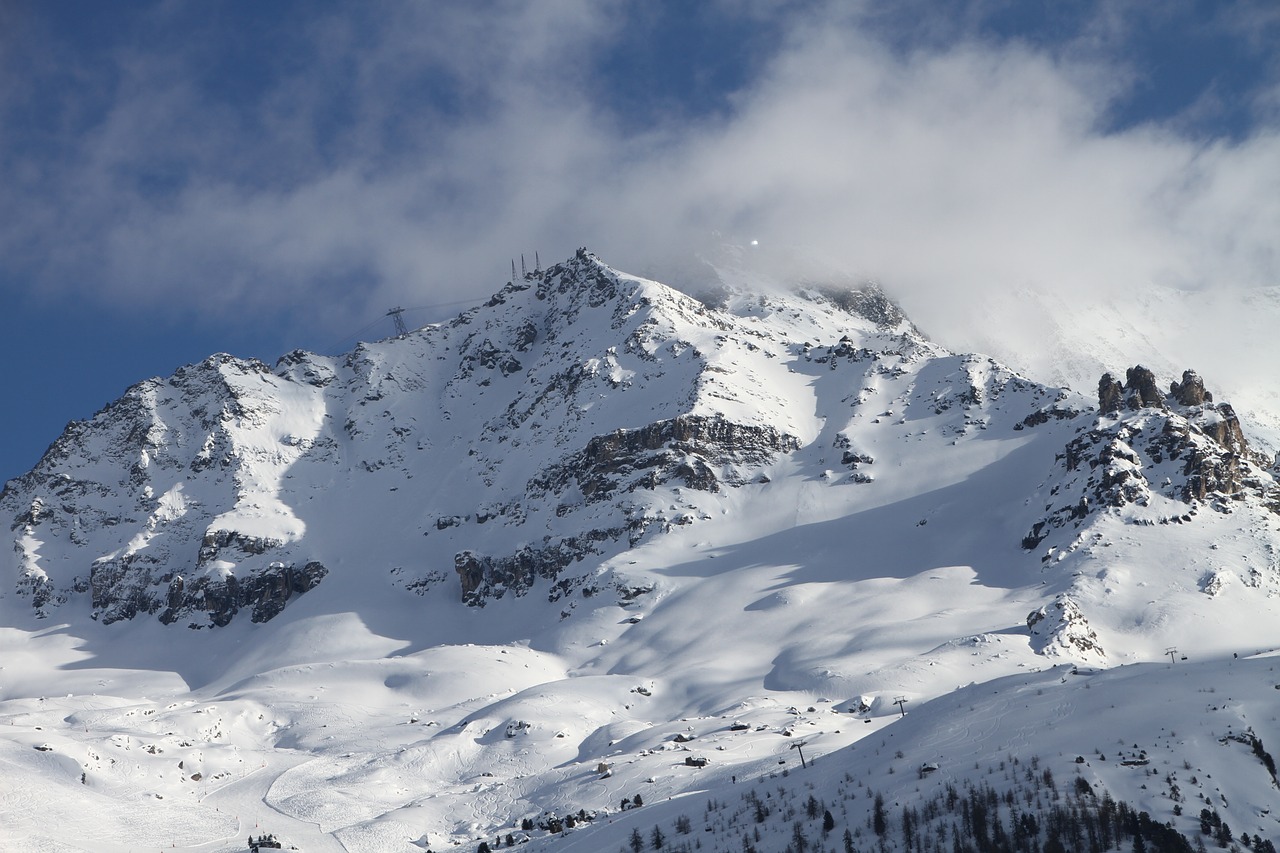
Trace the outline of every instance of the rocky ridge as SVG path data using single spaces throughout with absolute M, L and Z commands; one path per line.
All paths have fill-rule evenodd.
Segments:
M 1099 380 L 1097 416 L 1091 416 L 1058 456 L 1057 469 L 1043 487 L 1050 502 L 1023 541 L 1023 548 L 1034 550 L 1047 540 L 1054 541 L 1042 557 L 1047 560 L 1069 543 L 1054 537 L 1057 531 L 1073 535 L 1087 525 L 1093 515 L 1100 512 L 1118 513 L 1131 524 L 1188 524 L 1203 508 L 1227 514 L 1237 505 L 1246 501 L 1273 513 L 1280 512 L 1280 490 L 1266 467 L 1267 460 L 1251 451 L 1234 412 L 1228 403 L 1215 403 L 1198 374 L 1188 369 L 1162 393 L 1151 370 L 1137 365 L 1127 371 L 1124 383 L 1107 373 Z

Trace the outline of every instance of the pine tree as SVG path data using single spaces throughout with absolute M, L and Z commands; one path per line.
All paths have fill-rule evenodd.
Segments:
M 808 846 L 808 838 L 804 835 L 802 824 L 798 821 L 793 822 L 793 832 L 792 841 L 789 846 L 797 853 L 806 853 Z
M 828 834 L 835 826 L 834 818 L 829 810 L 825 810 L 823 814 L 823 821 L 822 830 L 824 835 Z
M 650 839 L 653 850 L 660 850 L 663 848 L 665 841 L 665 837 L 659 826 L 655 825 L 653 828 Z
M 873 809 L 872 826 L 873 830 L 877 836 L 883 837 L 887 829 L 887 822 L 885 812 L 883 796 L 878 792 L 875 797 Z
M 818 816 L 819 810 L 819 804 L 816 798 L 810 793 L 806 802 L 806 816 L 810 819 L 814 819 Z

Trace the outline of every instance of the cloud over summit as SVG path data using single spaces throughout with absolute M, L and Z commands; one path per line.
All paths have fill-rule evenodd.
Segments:
M 903 41 L 900 30 L 867 14 L 835 14 L 816 4 L 718 5 L 715 13 L 775 36 L 719 43 L 708 21 L 702 49 L 742 71 L 741 85 L 714 93 L 701 113 L 662 106 L 679 98 L 679 77 L 637 101 L 637 82 L 608 79 L 609 59 L 629 51 L 663 52 L 664 44 L 637 40 L 637 4 L 559 2 L 393 5 L 319 15 L 294 5 L 235 40 L 236 23 L 211 12 L 158 6 L 131 21 L 136 36 L 94 45 L 67 69 L 38 71 L 32 80 L 87 79 L 86 89 L 60 83 L 64 101 L 33 105 L 34 90 L 6 87 L 0 111 L 36 115 L 25 130 L 4 130 L 3 177 L 14 190 L 2 201 L 5 280 L 103 300 L 157 300 L 213 317 L 310 311 L 306 321 L 344 332 L 343 323 L 394 302 L 441 303 L 497 287 L 509 256 L 536 248 L 549 260 L 587 244 L 620 267 L 646 268 L 703 243 L 714 232 L 767 240 L 888 285 L 943 340 L 957 308 L 1024 286 L 1084 297 L 1141 282 L 1191 288 L 1276 284 L 1275 234 L 1280 233 L 1280 134 L 1263 120 L 1242 135 L 1215 139 L 1181 131 L 1176 121 L 1115 126 L 1115 106 L 1143 82 L 1112 48 L 1119 25 L 1099 14 L 1069 42 L 1050 44 L 971 28 L 958 37 Z M 695 87 L 698 61 L 682 54 L 667 58 Z M 43 23 L 37 27 L 56 48 L 79 39 Z M 39 134 L 56 136 L 54 149 L 38 145 Z

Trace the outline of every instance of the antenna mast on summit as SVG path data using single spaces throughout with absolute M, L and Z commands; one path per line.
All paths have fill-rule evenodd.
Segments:
M 405 309 L 401 307 L 397 307 L 387 311 L 387 316 L 392 317 L 395 327 L 397 337 L 404 337 L 408 335 L 408 330 L 401 316 Z

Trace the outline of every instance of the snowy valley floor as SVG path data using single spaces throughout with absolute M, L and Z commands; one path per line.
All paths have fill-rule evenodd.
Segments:
M 589 851 L 625 848 L 636 828 L 649 844 L 655 826 L 676 845 L 690 823 L 703 850 L 742 850 L 744 833 L 760 851 L 784 851 L 798 821 L 817 844 L 822 822 L 805 816 L 808 797 L 820 799 L 838 827 L 825 844 L 834 851 L 846 828 L 860 850 L 878 840 L 870 823 L 878 793 L 898 833 L 903 807 L 921 808 L 949 787 L 989 786 L 1002 796 L 1014 790 L 1018 809 L 1032 813 L 1087 785 L 1194 838 L 1202 808 L 1229 816 L 1230 830 L 1263 839 L 1280 838 L 1280 794 L 1263 758 L 1280 743 L 1280 658 L 1269 655 L 1139 664 L 1094 671 L 1063 665 L 971 685 L 924 703 L 860 712 L 843 697 L 748 700 L 714 714 L 662 721 L 629 712 L 646 701 L 630 679 L 609 676 L 553 679 L 546 656 L 516 646 L 433 649 L 410 657 L 288 668 L 218 691 L 114 698 L 108 694 L 51 696 L 0 702 L 0 808 L 4 850 L 238 850 L 249 835 L 268 831 L 307 851 L 447 850 L 528 836 L 537 850 Z M 431 710 L 420 703 L 439 671 L 432 699 L 474 683 L 486 656 L 495 670 L 528 672 L 528 687 Z M 524 818 L 539 822 L 581 812 L 595 816 L 561 833 L 520 829 Z M 769 819 L 759 819 L 749 791 L 773 801 Z M 527 719 L 513 720 L 503 709 L 515 700 Z M 640 795 L 643 807 L 622 811 L 622 801 Z

